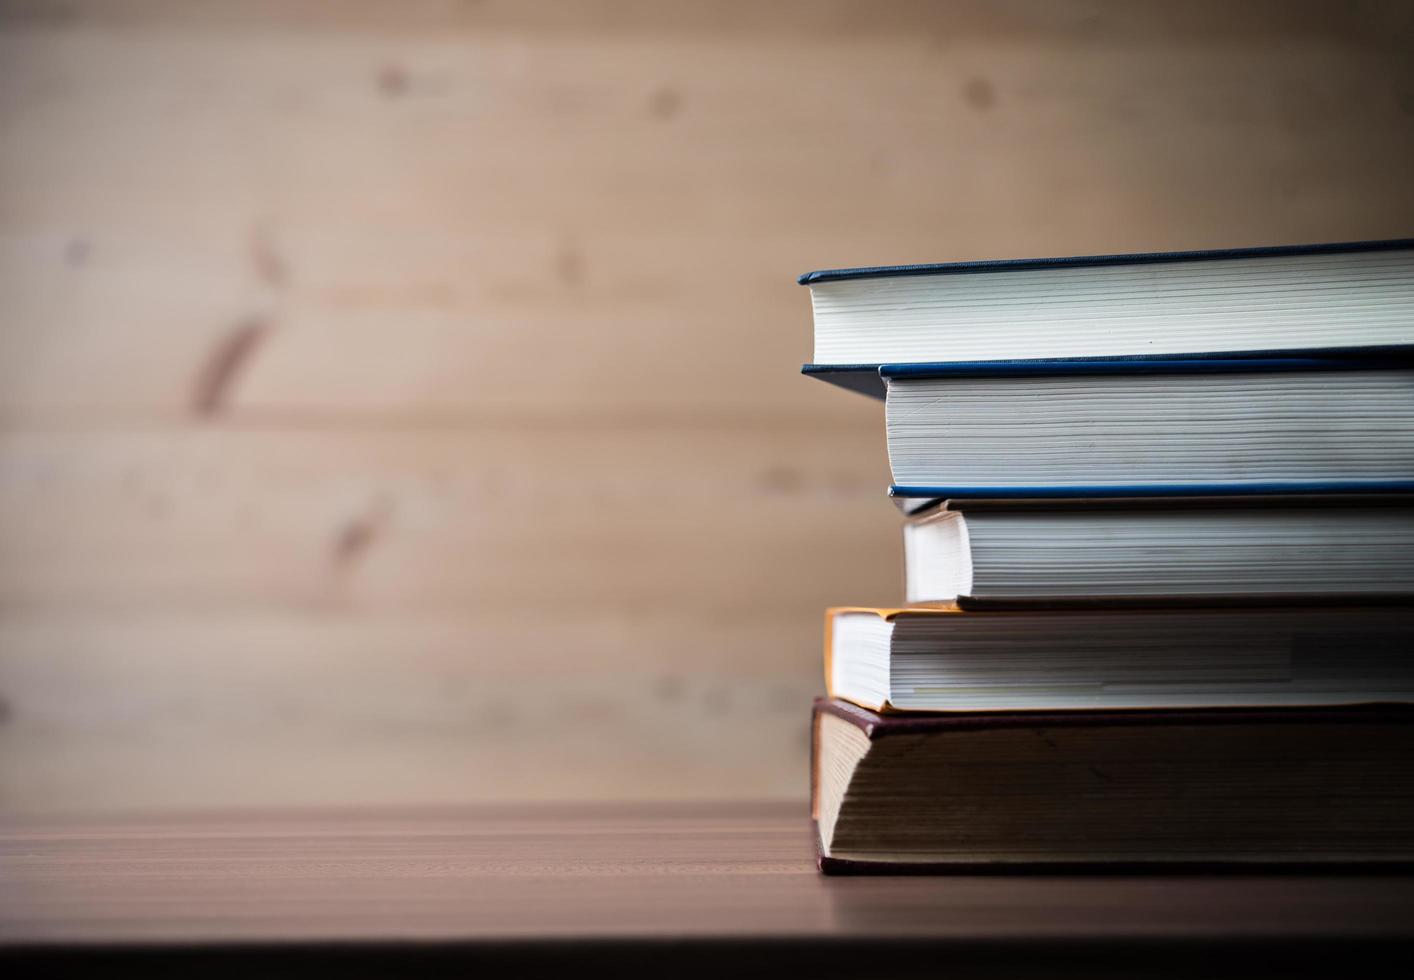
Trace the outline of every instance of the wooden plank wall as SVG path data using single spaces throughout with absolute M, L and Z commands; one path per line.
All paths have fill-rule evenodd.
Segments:
M 692 2 L 108 3 L 0 1 L 0 812 L 308 803 L 803 795 L 808 701 L 819 688 L 819 612 L 827 603 L 896 601 L 900 566 L 877 405 L 795 376 L 810 350 L 808 300 L 792 276 L 819 266 L 1396 236 L 1414 230 L 1414 75 L 1410 4 Z

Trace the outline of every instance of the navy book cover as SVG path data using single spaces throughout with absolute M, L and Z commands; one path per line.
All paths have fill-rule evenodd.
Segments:
M 798 283 L 806 285 L 847 280 L 983 273 L 988 274 L 1034 270 L 1158 264 L 1335 254 L 1373 253 L 1414 249 L 1414 238 L 1382 240 L 1223 249 L 969 261 L 818 270 L 799 275 Z M 1414 345 L 1395 345 L 1202 352 L 1126 354 L 1088 357 L 1084 360 L 1126 363 L 1174 360 L 1221 360 L 1377 357 L 1414 355 Z M 802 373 L 872 397 L 884 398 L 884 385 L 878 373 L 885 365 L 877 363 L 804 364 Z M 1064 359 L 1044 358 L 1018 362 L 1042 364 Z

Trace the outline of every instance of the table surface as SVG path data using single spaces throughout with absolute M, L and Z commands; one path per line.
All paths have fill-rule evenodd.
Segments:
M 799 804 L 545 807 L 401 812 L 280 812 L 145 818 L 60 819 L 0 822 L 0 951 L 8 956 L 61 955 L 85 948 L 142 951 L 341 949 L 351 943 L 382 949 L 499 950 L 542 948 L 624 950 L 636 943 L 694 950 L 830 949 L 835 964 L 851 948 L 873 957 L 893 951 L 964 951 L 1140 950 L 1157 947 L 1292 950 L 1371 943 L 1404 949 L 1414 938 L 1414 878 L 1397 875 L 1291 875 L 955 876 L 916 878 L 823 878 L 814 869 L 807 817 Z

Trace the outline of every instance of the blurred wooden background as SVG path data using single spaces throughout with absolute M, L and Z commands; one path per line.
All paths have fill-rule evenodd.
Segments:
M 1405 236 L 1414 230 L 1414 5 L 1301 3 L 443 2 L 0 2 L 0 811 L 614 797 L 803 796 L 808 700 L 819 688 L 819 622 L 826 603 L 896 601 L 900 564 L 877 405 L 796 376 L 810 352 L 809 298 L 792 277 L 815 266 Z

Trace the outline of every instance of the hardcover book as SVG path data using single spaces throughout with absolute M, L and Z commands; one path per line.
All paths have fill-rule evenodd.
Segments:
M 1029 359 L 1130 358 L 1258 353 L 1283 357 L 1317 350 L 1372 353 L 1414 344 L 1414 239 L 1222 250 L 969 262 L 828 270 L 805 274 L 798 281 L 810 287 L 815 327 L 814 361 L 804 372 L 859 390 L 879 393 L 879 364 Z
M 902 365 L 881 369 L 887 383 L 886 430 L 895 495 L 928 498 L 1018 498 L 1345 493 L 1408 493 L 1414 490 L 1414 360 L 1271 359 L 1015 364 Z
M 819 866 L 824 873 L 923 873 L 1074 869 L 1240 868 L 1274 865 L 1409 865 L 1414 852 L 1414 711 L 1388 706 L 1314 710 L 1007 713 L 889 717 L 838 701 L 816 701 L 813 718 L 812 810 Z
M 916 514 L 903 525 L 907 598 L 910 603 L 956 602 L 962 606 L 1132 602 L 1170 603 L 1311 601 L 1325 596 L 1393 600 L 1414 598 L 1414 503 L 1403 497 L 1376 497 L 1360 504 L 1316 505 L 1284 498 L 1206 506 L 1192 499 L 1155 502 L 944 502 Z
M 886 609 L 843 607 L 826 611 L 825 672 L 828 694 L 880 711 L 991 712 L 1244 707 L 1307 707 L 1379 702 L 1414 702 L 1414 606 L 1368 606 L 1315 603 L 1299 607 L 1141 608 L 1103 610 L 1051 608 L 1020 611 L 970 611 L 953 606 Z

